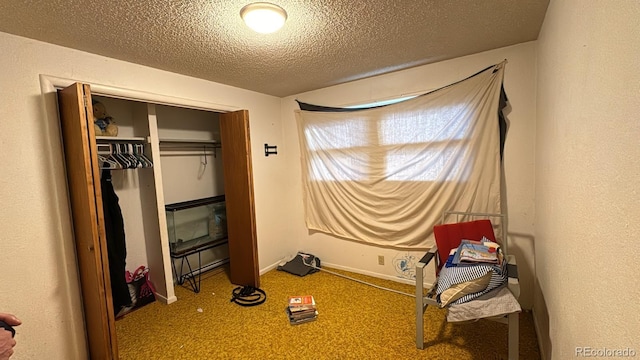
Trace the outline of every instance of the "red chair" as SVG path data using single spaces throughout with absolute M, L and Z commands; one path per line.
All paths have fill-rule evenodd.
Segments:
M 434 226 L 434 236 L 436 240 L 436 244 L 438 251 L 439 259 L 442 260 L 437 269 L 437 274 L 449 255 L 450 250 L 457 248 L 460 244 L 462 239 L 475 240 L 479 241 L 484 237 L 495 242 L 496 240 L 491 221 L 488 219 L 477 220 L 465 222 L 446 224 L 442 224 Z
M 507 228 L 505 215 L 499 214 L 467 213 L 461 212 L 445 212 L 442 223 L 433 227 L 436 243 L 416 265 L 416 346 L 420 349 L 424 349 L 424 313 L 429 305 L 440 307 L 436 295 L 436 291 L 441 268 L 446 262 L 451 250 L 458 248 L 462 239 L 479 241 L 484 237 L 500 244 L 505 258 L 507 260 L 508 284 L 507 288 L 516 300 L 519 295 L 519 287 L 515 257 L 507 253 Z M 514 312 L 490 318 L 508 325 L 508 348 L 509 359 L 518 359 L 518 310 Z M 436 281 L 425 292 L 424 279 L 424 269 L 433 259 L 436 275 Z M 501 229 L 499 238 L 495 237 L 494 227 Z M 453 219 L 453 222 L 445 223 L 444 219 Z M 469 304 L 475 300 L 471 300 Z

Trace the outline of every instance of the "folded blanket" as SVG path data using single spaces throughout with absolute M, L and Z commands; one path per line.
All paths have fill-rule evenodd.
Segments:
M 521 307 L 518 301 L 508 289 L 506 285 L 483 295 L 473 301 L 462 304 L 453 304 L 448 308 L 447 321 L 452 322 L 470 321 L 482 318 L 503 316 L 503 315 L 521 311 Z
M 467 240 L 463 239 L 457 249 L 452 249 L 453 257 L 447 260 L 447 267 L 455 266 L 472 265 L 479 263 L 501 264 L 502 260 L 499 244 L 496 243 L 484 237 L 479 241 Z
M 467 242 L 463 242 L 460 247 L 460 262 L 483 263 L 499 264 L 497 253 L 495 248 L 487 246 L 483 244 L 474 243 L 469 241 Z

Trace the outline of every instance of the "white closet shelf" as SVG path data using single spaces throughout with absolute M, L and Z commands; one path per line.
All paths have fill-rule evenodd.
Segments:
M 125 137 L 103 136 L 96 136 L 96 141 L 101 142 L 142 142 L 147 141 L 147 137 Z

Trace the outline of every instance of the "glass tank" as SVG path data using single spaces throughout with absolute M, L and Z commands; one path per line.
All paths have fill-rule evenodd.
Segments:
M 172 255 L 181 255 L 192 251 L 201 250 L 206 247 L 212 247 L 220 241 L 226 241 L 227 236 L 225 196 L 223 195 L 213 197 L 171 204 L 165 206 L 170 248 Z

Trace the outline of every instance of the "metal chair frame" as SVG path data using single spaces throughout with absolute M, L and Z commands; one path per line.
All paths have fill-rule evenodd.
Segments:
M 439 258 L 436 244 L 423 256 L 423 257 L 416 265 L 416 344 L 418 349 L 424 349 L 424 314 L 428 306 L 431 305 L 439 307 L 436 298 L 436 291 L 438 280 L 437 276 L 434 284 L 427 290 L 425 296 L 424 277 L 424 269 L 433 259 L 436 270 L 438 268 L 441 261 L 447 261 Z M 500 243 L 505 256 L 508 262 L 508 288 L 517 299 L 520 292 L 519 283 L 517 275 L 517 266 L 515 256 L 508 254 L 507 219 L 504 214 L 479 213 L 452 211 L 445 211 L 442 216 L 441 224 L 445 224 L 445 220 L 451 217 L 455 217 L 455 221 L 446 223 L 454 223 L 482 219 L 500 219 L 501 234 Z M 487 318 L 490 320 L 497 321 L 508 325 L 508 358 L 511 360 L 517 360 L 519 352 L 519 322 L 518 313 L 511 313 L 499 318 Z M 492 223 L 495 232 L 496 224 Z

